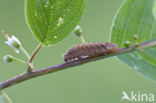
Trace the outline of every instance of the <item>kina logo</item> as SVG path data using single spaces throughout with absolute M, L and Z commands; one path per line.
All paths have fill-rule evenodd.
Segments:
M 154 94 L 150 93 L 149 94 L 145 93 L 131 91 L 129 94 L 124 91 L 122 91 L 122 94 L 121 101 L 125 101 L 138 102 L 154 102 Z

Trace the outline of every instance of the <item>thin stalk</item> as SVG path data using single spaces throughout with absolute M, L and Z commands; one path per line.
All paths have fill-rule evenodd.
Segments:
M 1 83 L 0 84 L 0 91 L 7 88 L 22 82 L 30 79 L 44 75 L 51 73 L 52 73 L 66 69 L 68 69 L 68 68 L 80 65 L 91 62 L 92 61 L 94 61 L 107 58 L 110 57 L 120 55 L 126 53 L 132 52 L 138 50 L 147 48 L 156 47 L 156 41 L 152 41 L 148 42 L 139 44 L 139 46 L 137 46 L 133 45 L 127 48 L 122 48 L 118 49 L 118 51 L 106 55 L 102 55 L 94 57 L 90 57 L 76 60 L 68 62 L 65 62 L 65 63 L 54 66 L 49 67 L 33 71 L 29 73 L 26 73 L 10 79 Z
M 86 42 L 82 34 L 80 37 L 81 40 L 83 44 L 84 43 Z
M 26 65 L 27 65 L 27 73 L 28 73 L 32 72 L 33 68 L 31 64 L 24 61 L 18 58 L 13 58 L 14 61 L 22 63 Z
M 20 48 L 22 49 L 20 49 L 25 56 L 29 59 L 30 59 L 30 56 L 28 52 L 22 47 Z
M 30 59 L 29 63 L 32 64 L 34 58 L 41 48 L 42 47 L 42 43 L 40 43 L 37 47 L 33 54 L 32 55 Z
M 27 64 L 29 64 L 24 61 L 18 58 L 13 58 L 13 60 L 27 65 Z

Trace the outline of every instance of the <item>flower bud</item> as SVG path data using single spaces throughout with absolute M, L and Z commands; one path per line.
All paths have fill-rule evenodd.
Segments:
M 135 43 L 135 46 L 138 47 L 139 47 L 139 43 Z
M 134 40 L 138 40 L 138 35 L 134 34 L 136 35 L 133 36 Z
M 75 35 L 79 37 L 82 36 L 82 30 L 80 26 L 79 25 L 77 26 L 76 27 L 74 31 Z
M 124 46 L 128 48 L 130 45 L 130 41 L 125 41 Z
M 14 59 L 11 55 L 7 55 L 3 57 L 4 62 L 9 63 L 13 61 Z

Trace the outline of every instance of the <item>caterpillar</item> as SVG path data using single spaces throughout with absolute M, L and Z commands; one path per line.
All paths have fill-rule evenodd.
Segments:
M 118 45 L 113 43 L 97 42 L 99 43 L 87 43 L 79 45 L 77 45 L 71 48 L 65 53 L 63 57 L 65 63 L 66 62 L 67 62 L 79 59 L 91 57 L 95 57 L 97 56 L 104 55 L 115 52 L 118 50 Z

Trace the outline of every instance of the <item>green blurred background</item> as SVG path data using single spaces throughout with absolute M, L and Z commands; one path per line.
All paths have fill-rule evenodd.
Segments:
M 156 94 L 156 83 L 148 79 L 143 77 L 120 62 L 114 58 L 109 58 L 107 59 L 98 61 L 90 63 L 80 66 L 72 68 L 52 74 L 36 78 L 22 83 L 12 87 L 5 90 L 11 98 L 14 103 L 121 103 L 121 98 L 123 90 L 129 93 L 132 91 L 144 93 L 151 93 Z M 113 18 L 117 10 L 121 4 L 123 0 L 87 0 L 86 10 L 84 15 L 80 23 L 83 29 L 85 38 L 87 42 L 104 41 L 108 41 L 109 37 L 109 33 Z M 27 26 L 25 22 L 24 15 L 24 0 L 0 0 L 0 30 L 5 30 L 11 35 L 13 34 L 19 38 L 26 50 L 30 53 L 32 53 L 34 49 L 38 44 L 38 42 L 31 33 Z M 72 35 L 66 39 L 53 47 L 43 48 L 41 50 L 34 60 L 35 67 L 38 69 L 58 64 L 63 62 L 63 59 L 61 57 L 66 51 L 70 47 L 81 42 L 79 39 Z M 7 64 L 3 62 L 2 57 L 7 54 L 11 54 L 12 55 L 21 58 L 25 57 L 21 54 L 16 55 L 11 48 L 4 44 L 5 39 L 1 33 L 0 38 L 0 81 L 3 81 L 19 74 L 26 70 L 26 66 L 19 63 L 15 63 Z

